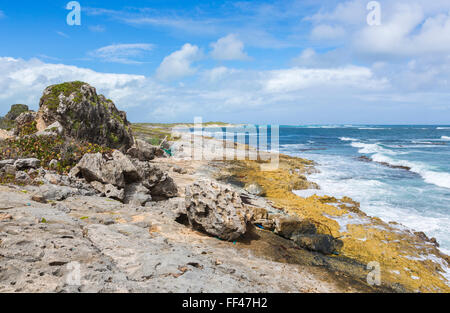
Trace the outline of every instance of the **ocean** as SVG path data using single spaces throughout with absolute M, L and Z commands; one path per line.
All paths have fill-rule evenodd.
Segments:
M 361 210 L 369 215 L 378 217 L 387 222 L 395 221 L 417 231 L 422 231 L 429 237 L 435 237 L 439 243 L 441 251 L 450 256 L 450 126 L 434 126 L 412 125 L 406 126 L 366 125 L 317 125 L 313 126 L 281 126 L 279 132 L 280 153 L 301 157 L 315 161 L 319 173 L 308 175 L 308 179 L 318 184 L 322 190 L 295 191 L 298 195 L 306 197 L 315 194 L 339 197 L 348 196 L 361 203 Z

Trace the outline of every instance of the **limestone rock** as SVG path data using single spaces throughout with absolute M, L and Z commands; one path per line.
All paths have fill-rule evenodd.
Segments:
M 14 131 L 14 135 L 22 135 L 32 133 L 32 126 L 35 121 L 37 114 L 36 112 L 33 112 L 29 111 L 31 112 L 26 112 L 22 113 L 16 118 L 15 123 L 16 121 L 16 126 Z
M 0 160 L 0 168 L 2 168 L 7 165 L 14 165 L 15 160 L 13 159 L 8 159 L 4 160 Z
M 75 176 L 81 174 L 88 182 L 97 181 L 105 184 L 109 184 L 123 188 L 126 182 L 134 182 L 140 179 L 138 171 L 130 160 L 118 150 L 115 150 L 112 155 L 112 159 L 106 159 L 101 153 L 91 154 L 85 154 L 76 166 L 76 169 L 72 169 L 71 176 Z
M 244 188 L 244 190 L 253 195 L 260 196 L 264 194 L 264 191 L 262 187 L 257 183 L 249 183 L 251 184 L 247 184 Z
M 98 95 L 95 88 L 86 83 L 80 82 L 69 82 L 61 84 L 49 86 L 44 91 L 39 104 L 40 108 L 38 112 L 37 119 L 40 131 L 56 122 L 60 123 L 65 135 L 78 139 L 118 149 L 125 151 L 131 147 L 133 143 L 133 137 L 132 132 L 126 117 L 126 113 L 118 110 L 112 101 L 107 99 L 102 95 Z
M 126 186 L 124 192 L 124 203 L 127 204 L 131 204 L 137 206 L 142 206 L 146 203 L 152 200 L 150 193 L 151 192 L 140 183 L 134 183 Z
M 138 171 L 139 176 L 144 186 L 145 187 L 150 190 L 150 194 L 154 200 L 159 200 L 171 198 L 177 196 L 178 192 L 178 188 L 172 178 L 167 173 L 157 166 L 148 162 L 143 162 L 136 159 L 132 159 L 133 164 Z
M 151 145 L 144 141 L 139 139 L 136 139 L 135 143 L 127 152 L 127 154 L 141 161 L 149 161 L 154 159 L 157 151 L 158 147 Z
M 40 167 L 40 160 L 35 158 L 28 158 L 26 159 L 19 159 L 15 161 L 14 165 L 18 170 L 25 169 L 33 168 L 35 169 Z
M 241 201 L 239 194 L 228 187 L 208 180 L 198 181 L 191 185 L 186 187 L 186 214 L 190 225 L 194 228 L 225 240 L 233 241 L 245 233 L 247 229 L 248 213 Z

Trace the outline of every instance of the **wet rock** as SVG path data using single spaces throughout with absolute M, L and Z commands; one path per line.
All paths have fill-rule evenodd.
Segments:
M 35 169 L 40 167 L 40 160 L 35 158 L 29 158 L 25 159 L 19 159 L 15 161 L 14 166 L 19 170 L 33 168 Z
M 319 234 L 309 234 L 305 235 L 296 235 L 291 238 L 295 243 L 301 247 L 311 251 L 316 251 L 327 255 L 334 254 L 338 253 L 343 246 L 343 242 L 341 240 L 333 238 L 331 235 Z
M 291 239 L 297 235 L 308 234 L 316 234 L 317 230 L 315 225 L 311 221 L 307 220 L 301 220 L 296 217 L 287 216 L 289 217 L 278 217 L 274 219 L 275 223 L 275 232 L 279 235 L 287 239 Z
M 245 233 L 247 229 L 247 223 L 249 219 L 249 213 L 242 203 L 239 194 L 228 187 L 208 180 L 198 181 L 191 185 L 186 187 L 186 215 L 191 226 L 195 229 L 200 230 L 224 240 L 235 240 Z
M 126 117 L 126 113 L 118 110 L 112 101 L 106 98 L 102 95 L 98 95 L 95 88 L 84 82 L 69 82 L 61 84 L 50 86 L 45 89 L 40 101 L 37 121 L 39 126 L 39 131 L 51 126 L 54 122 L 59 122 L 65 135 L 78 139 L 118 149 L 125 151 L 131 147 L 133 143 L 133 137 L 132 132 Z

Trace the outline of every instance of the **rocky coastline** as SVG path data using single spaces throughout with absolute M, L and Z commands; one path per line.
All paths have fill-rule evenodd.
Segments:
M 47 87 L 41 99 L 38 112 L 25 111 L 7 120 L 9 129 L 0 131 L 0 292 L 383 292 L 450 292 L 445 270 L 449 267 L 450 258 L 440 252 L 436 241 L 396 223 L 388 223 L 366 215 L 356 202 L 349 198 L 317 197 L 301 198 L 292 192 L 297 189 L 320 188 L 307 180 L 307 174 L 315 170 L 313 162 L 281 154 L 278 170 L 262 171 L 263 160 L 226 161 L 218 159 L 193 160 L 193 134 L 179 134 L 173 138 L 171 126 L 135 127 L 127 121 L 126 112 L 118 111 L 112 101 L 97 93 L 94 87 L 82 82 L 71 82 Z M 380 266 L 381 280 L 379 284 L 370 284 L 368 279 L 373 261 Z M 215 139 L 202 137 L 202 148 L 205 152 L 224 143 Z M 152 144 L 152 135 L 157 130 L 159 138 L 167 130 L 169 141 L 157 145 Z M 227 144 L 225 149 L 236 150 L 239 144 Z

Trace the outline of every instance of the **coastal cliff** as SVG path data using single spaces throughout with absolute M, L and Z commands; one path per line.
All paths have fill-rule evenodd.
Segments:
M 130 125 L 124 112 L 118 111 L 113 102 L 96 93 L 96 89 L 81 81 L 47 87 L 44 92 L 38 113 L 27 110 L 14 119 L 14 131 L 8 131 L 0 141 L 0 201 L 0 292 L 324 292 L 450 292 L 444 273 L 450 259 L 438 250 L 436 242 L 399 224 L 385 222 L 366 215 L 356 202 L 349 198 L 317 197 L 301 198 L 292 191 L 319 187 L 306 178 L 316 170 L 312 161 L 280 154 L 279 168 L 264 172 L 261 167 L 266 161 L 193 160 L 192 134 L 175 134 L 171 129 L 174 125 Z M 368 284 L 371 261 L 380 265 L 381 279 L 379 284 Z M 202 141 L 206 150 L 225 143 L 203 136 Z M 228 144 L 226 149 L 237 150 L 239 144 Z

